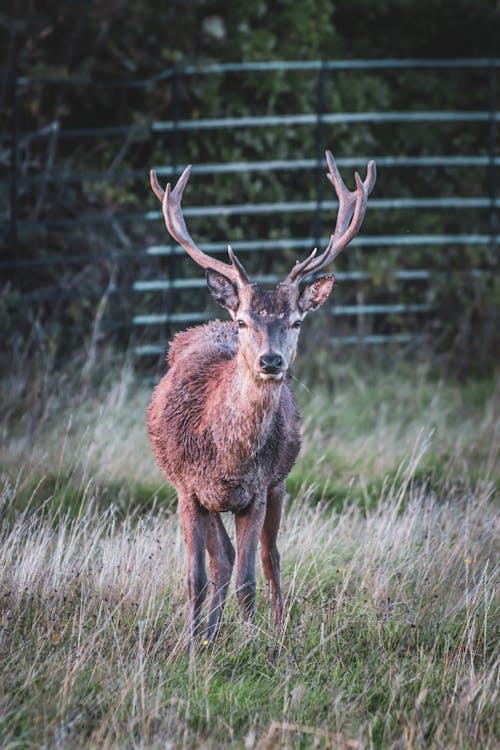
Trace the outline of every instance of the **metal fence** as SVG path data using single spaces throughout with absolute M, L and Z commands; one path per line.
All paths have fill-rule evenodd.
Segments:
M 133 161 L 120 158 L 136 142 L 154 154 L 154 144 L 164 138 L 167 161 L 154 165 L 160 178 L 174 179 L 185 165 L 186 137 L 195 142 L 221 134 L 227 139 L 251 137 L 254 143 L 276 129 L 296 143 L 299 133 L 314 132 L 304 153 L 291 152 L 283 158 L 245 158 L 228 162 L 196 160 L 191 179 L 228 179 L 236 183 L 243 176 L 278 176 L 283 183 L 301 173 L 301 182 L 315 186 L 308 199 L 273 200 L 272 191 L 255 201 L 217 204 L 218 192 L 210 194 L 210 204 L 196 205 L 186 195 L 184 215 L 195 222 L 214 220 L 257 227 L 250 239 L 238 238 L 231 243 L 237 253 L 253 259 L 254 280 L 274 284 L 279 278 L 268 271 L 270 253 L 301 254 L 327 242 L 337 205 L 319 181 L 325 145 L 332 149 L 345 177 L 374 157 L 381 174 L 376 191 L 369 201 L 369 216 L 377 216 L 352 244 L 355 263 L 339 264 L 336 279 L 347 292 L 329 310 L 336 317 L 338 342 L 371 344 L 412 341 L 420 327 L 418 320 L 433 313 L 432 283 L 437 269 L 425 265 L 425 251 L 466 249 L 474 258 L 463 272 L 491 274 L 497 262 L 498 219 L 497 170 L 500 159 L 498 152 L 497 71 L 500 59 L 409 60 L 278 62 L 183 67 L 169 70 L 147 80 L 119 82 L 19 78 L 12 82 L 12 129 L 1 137 L 1 147 L 10 165 L 10 175 L 1 182 L 11 208 L 3 223 L 11 254 L 0 262 L 6 274 L 30 272 L 30 286 L 21 286 L 18 302 L 22 307 L 89 294 L 89 307 L 116 294 L 128 301 L 110 317 L 103 329 L 123 328 L 133 330 L 137 356 L 157 356 L 165 347 L 164 337 L 179 327 L 212 316 L 200 291 L 205 284 L 196 271 L 179 262 L 184 252 L 163 236 L 161 210 L 144 210 L 147 169 L 136 168 Z M 231 74 L 242 81 L 247 74 L 267 76 L 282 74 L 310 74 L 316 81 L 315 107 L 306 111 L 271 114 L 257 112 L 240 116 L 182 116 L 183 103 L 192 83 Z M 168 120 L 143 118 L 143 122 L 78 126 L 60 116 L 35 131 L 23 132 L 18 119 L 25 96 L 42 97 L 48 92 L 69 92 L 72 88 L 92 90 L 109 97 L 141 90 L 146 101 L 159 89 L 169 91 Z M 392 109 L 391 89 L 397 90 L 398 76 L 440 72 L 445 76 L 475 75 L 475 108 L 462 109 L 459 95 L 444 108 Z M 328 91 L 334 74 L 338 83 L 345 76 L 369 75 L 384 80 L 385 100 L 366 109 L 330 111 Z M 85 205 L 80 216 L 56 199 L 44 211 L 44 203 L 54 190 L 85 190 L 85 186 L 115 184 L 141 185 L 137 199 L 130 197 L 124 208 Z M 70 271 L 64 284 L 35 282 L 41 269 L 84 268 L 105 263 L 114 264 L 108 278 L 89 290 L 72 283 Z M 374 269 L 368 261 L 378 251 L 395 252 L 387 285 L 398 284 L 398 295 L 373 293 Z M 118 150 L 111 169 L 88 168 L 84 151 L 117 138 Z M 335 147 L 340 133 L 344 142 L 346 129 L 362 128 L 361 145 L 371 144 L 370 151 L 360 152 L 353 137 L 347 157 Z M 433 194 L 419 194 L 412 184 L 429 188 L 428 171 L 442 175 Z M 106 228 L 111 228 L 111 246 L 93 251 L 92 242 Z M 275 216 L 286 226 L 283 235 L 261 236 Z M 202 248 L 209 253 L 225 253 L 227 242 L 205 241 Z M 406 262 L 409 254 L 422 249 L 424 266 Z M 411 173 L 411 183 L 402 195 L 388 192 L 405 184 L 402 175 Z M 33 252 L 32 242 L 44 241 L 44 253 Z M 419 150 L 415 127 L 427 137 Z M 426 212 L 437 218 L 428 225 L 419 218 Z M 116 265 L 130 269 L 117 282 Z M 390 153 L 391 131 L 397 134 L 396 150 Z M 33 166 L 29 153 L 45 153 Z M 66 143 L 76 144 L 73 149 L 65 147 L 63 157 L 57 151 Z M 446 132 L 454 134 L 445 153 Z M 405 132 L 413 134 L 405 151 Z M 446 254 L 439 267 L 446 274 Z M 482 251 L 475 264 L 474 247 Z M 144 247 L 140 234 L 150 236 Z M 78 231 L 76 247 L 70 247 Z

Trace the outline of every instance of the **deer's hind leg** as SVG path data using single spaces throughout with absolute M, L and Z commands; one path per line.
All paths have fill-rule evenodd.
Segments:
M 269 583 L 277 628 L 283 627 L 283 605 L 280 576 L 280 557 L 276 543 L 280 524 L 286 483 L 282 482 L 268 489 L 266 513 L 261 534 L 261 558 L 265 577 Z
M 209 604 L 208 625 L 208 640 L 213 639 L 216 634 L 222 614 L 234 564 L 235 554 L 233 546 L 219 514 L 210 512 L 207 535 L 206 545 L 210 561 L 210 578 L 211 592 Z
M 200 621 L 201 611 L 207 592 L 207 578 L 205 564 L 205 550 L 209 521 L 209 513 L 199 503 L 195 495 L 179 493 L 179 512 L 187 550 L 188 566 L 188 591 L 190 640 L 193 641 L 200 632 Z

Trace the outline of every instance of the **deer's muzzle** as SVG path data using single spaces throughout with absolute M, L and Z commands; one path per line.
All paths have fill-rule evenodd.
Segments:
M 285 366 L 284 358 L 279 354 L 273 352 L 269 352 L 260 356 L 258 363 L 259 378 L 267 380 L 281 380 L 283 377 Z

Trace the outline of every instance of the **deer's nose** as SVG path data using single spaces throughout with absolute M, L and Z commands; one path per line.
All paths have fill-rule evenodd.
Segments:
M 265 354 L 260 357 L 259 363 L 261 370 L 267 374 L 277 374 L 281 372 L 283 368 L 284 361 L 281 355 L 270 352 Z

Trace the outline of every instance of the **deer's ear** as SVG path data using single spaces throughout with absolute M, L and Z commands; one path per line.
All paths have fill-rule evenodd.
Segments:
M 301 292 L 298 301 L 298 307 L 301 312 L 305 313 L 318 308 L 326 301 L 333 287 L 334 279 L 334 275 L 329 275 L 318 279 L 306 285 Z
M 239 303 L 239 299 L 237 289 L 233 283 L 224 275 L 210 268 L 206 268 L 206 275 L 207 285 L 214 300 L 223 307 L 231 311 L 237 310 Z

